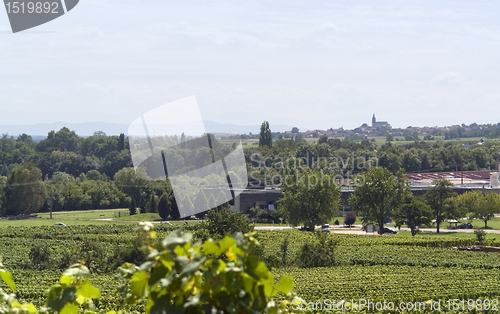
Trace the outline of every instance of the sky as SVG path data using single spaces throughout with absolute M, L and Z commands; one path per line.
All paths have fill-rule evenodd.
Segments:
M 379 121 L 387 121 L 394 127 L 421 126 L 445 126 L 464 123 L 500 123 L 500 1 L 326 1 L 304 0 L 248 1 L 82 0 L 74 9 L 58 19 L 24 32 L 12 34 L 5 9 L 0 9 L 0 125 L 17 125 L 59 122 L 77 123 L 98 121 L 129 124 L 142 114 L 164 104 L 192 95 L 196 96 L 204 120 L 242 125 L 260 125 L 265 119 L 272 124 L 297 126 L 302 129 L 352 128 L 370 122 L 374 112 Z

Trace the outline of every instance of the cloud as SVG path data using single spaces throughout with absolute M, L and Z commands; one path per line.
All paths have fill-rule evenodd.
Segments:
M 461 73 L 457 72 L 448 72 L 446 73 L 438 74 L 431 79 L 431 84 L 437 85 L 450 86 L 459 86 L 466 82 L 467 80 Z

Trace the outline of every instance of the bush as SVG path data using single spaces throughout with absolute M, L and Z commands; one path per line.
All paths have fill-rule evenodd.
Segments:
M 344 224 L 349 226 L 350 228 L 356 221 L 356 217 L 354 213 L 355 212 L 348 212 L 344 220 Z
M 482 245 L 484 240 L 485 240 L 486 236 L 486 232 L 484 230 L 480 229 L 475 229 L 474 232 L 476 236 L 476 239 L 479 245 Z
M 30 251 L 28 256 L 30 260 L 31 264 L 32 267 L 40 270 L 50 268 L 52 263 L 51 258 L 51 251 L 50 249 L 47 245 L 43 244 L 39 244 L 41 245 L 36 245 L 32 247 Z
M 67 249 L 66 248 L 63 252 L 62 250 L 61 256 L 57 265 L 58 269 L 66 269 L 77 262 L 76 257 L 74 256 L 76 256 L 75 252 L 73 252 Z
M 224 207 L 219 210 L 215 209 L 209 211 L 208 213 L 207 230 L 212 238 L 219 239 L 226 235 L 231 235 L 237 232 L 248 233 L 253 231 L 253 227 L 248 221 L 246 215 L 239 212 L 234 212 L 228 207 Z
M 302 247 L 299 253 L 298 260 L 299 267 L 303 268 L 324 267 L 336 266 L 335 257 L 335 252 L 334 252 L 336 244 L 331 238 L 329 234 L 318 233 L 318 243 L 305 243 Z

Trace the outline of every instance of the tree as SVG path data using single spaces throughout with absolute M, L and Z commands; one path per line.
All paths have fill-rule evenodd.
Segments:
M 119 137 L 117 146 L 117 150 L 120 151 L 124 150 L 125 146 L 125 137 L 123 133 L 121 133 Z
M 45 152 L 49 152 L 58 150 L 62 152 L 73 152 L 77 151 L 79 144 L 82 139 L 77 135 L 75 131 L 71 131 L 66 127 L 64 127 L 57 132 L 50 131 L 46 139 L 38 143 L 36 147 L 38 151 Z
M 147 203 L 147 197 L 146 192 L 142 192 L 140 195 L 139 200 L 139 212 L 142 214 L 147 213 L 146 209 Z
M 42 171 L 31 163 L 29 163 L 24 165 L 18 166 L 13 169 L 7 178 L 5 192 L 5 207 L 7 215 L 31 214 L 37 212 L 43 205 L 46 199 L 46 188 L 42 180 Z
M 431 223 L 433 214 L 432 210 L 428 204 L 424 201 L 416 197 L 411 196 L 401 207 L 399 211 L 398 218 L 396 218 L 396 224 L 399 225 L 406 224 L 410 229 L 412 236 L 415 236 L 417 230 L 417 226 L 425 225 L 429 225 Z
M 156 197 L 155 193 L 151 193 L 151 197 L 150 200 L 147 205 L 147 212 L 150 213 L 157 213 L 157 206 Z
M 483 194 L 479 191 L 477 190 L 475 191 L 469 191 L 457 196 L 458 200 L 462 203 L 465 209 L 470 215 L 469 219 L 472 220 L 473 218 L 477 218 L 477 215 L 479 212 L 480 203 L 483 198 Z
M 395 141 L 394 140 L 394 136 L 392 134 L 388 134 L 386 137 L 386 141 L 389 142 Z
M 327 135 L 323 135 L 319 138 L 318 143 L 318 144 L 322 144 L 325 143 L 325 145 L 328 141 L 328 137 Z
M 145 177 L 146 175 L 142 168 L 136 168 L 140 171 L 144 172 L 139 179 L 133 167 L 128 167 L 120 170 L 115 174 L 114 179 L 115 185 L 123 192 L 132 198 L 136 206 L 137 205 L 141 205 L 141 193 L 143 190 L 143 188 L 146 184 L 145 180 L 141 179 Z
M 485 228 L 487 228 L 487 222 L 494 217 L 494 214 L 499 212 L 500 204 L 500 195 L 493 193 L 488 193 L 482 197 L 474 214 L 476 218 L 482 219 L 485 224 Z
M 297 127 L 293 127 L 291 131 L 293 133 L 297 133 L 295 134 L 299 133 L 299 129 Z
M 270 149 L 272 146 L 272 134 L 269 126 L 269 122 L 268 121 L 264 121 L 261 126 L 259 138 L 259 147 L 264 146 L 268 146 Z
M 354 224 L 356 220 L 356 216 L 354 212 L 348 212 L 344 220 L 344 224 L 349 226 L 350 227 Z
M 398 171 L 396 179 L 390 171 L 382 167 L 373 167 L 367 172 L 363 174 L 365 183 L 362 185 L 355 187 L 354 192 L 351 196 L 349 201 L 355 212 L 358 216 L 362 214 L 362 220 L 364 224 L 371 223 L 377 224 L 379 228 L 379 234 L 383 234 L 384 224 L 385 220 L 392 217 L 400 206 L 406 194 L 411 192 L 409 189 L 409 184 L 402 170 Z
M 167 193 L 163 193 L 160 198 L 158 205 L 158 213 L 163 220 L 166 220 L 171 213 L 171 204 L 169 195 Z
M 449 180 L 443 179 L 433 181 L 434 186 L 428 189 L 424 195 L 425 200 L 430 206 L 434 212 L 433 218 L 436 220 L 437 227 L 436 232 L 439 233 L 440 225 L 444 219 L 448 218 L 449 214 L 447 210 L 451 209 L 453 208 L 449 206 L 445 206 L 445 201 L 449 198 L 453 197 L 457 195 L 452 189 L 453 184 Z
M 132 198 L 130 202 L 129 211 L 130 215 L 136 215 L 137 213 L 137 209 L 135 203 L 133 199 Z
M 315 225 L 320 225 L 331 220 L 334 216 L 338 208 L 340 201 L 340 190 L 333 184 L 331 184 L 333 180 L 328 174 L 324 174 L 321 170 L 307 170 L 295 176 L 286 177 L 285 182 L 281 187 L 283 198 L 278 201 L 278 205 L 283 211 L 285 218 L 290 224 L 295 225 L 302 223 L 314 230 Z
M 244 234 L 253 231 L 253 227 L 248 221 L 246 215 L 240 212 L 233 212 L 227 205 L 219 210 L 209 210 L 207 216 L 208 219 L 207 224 L 207 229 L 209 233 L 213 238 L 218 239 L 222 238 L 226 235 L 231 235 L 237 232 L 241 232 Z
M 4 193 L 6 185 L 7 179 L 7 177 L 1 176 L 0 177 L 0 212 L 2 211 L 4 204 L 5 200 L 4 199 Z

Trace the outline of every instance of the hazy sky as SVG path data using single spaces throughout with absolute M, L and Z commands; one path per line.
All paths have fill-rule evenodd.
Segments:
M 6 11 L 0 8 L 0 124 L 30 124 L 46 122 L 96 122 L 131 123 L 137 116 L 160 105 L 191 95 L 196 95 L 204 120 L 245 125 L 259 124 L 266 119 L 272 124 L 283 124 L 306 128 L 355 127 L 370 121 L 374 112 L 379 120 L 389 121 L 394 127 L 448 125 L 462 123 L 499 123 L 500 116 L 500 1 L 317 1 L 311 0 L 247 1 L 81 0 L 79 5 L 62 17 L 25 33 L 11 34 Z

